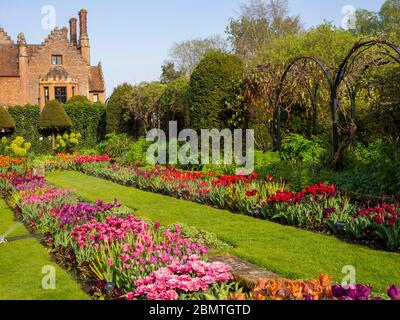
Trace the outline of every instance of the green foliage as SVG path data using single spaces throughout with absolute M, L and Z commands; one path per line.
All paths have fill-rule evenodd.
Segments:
M 136 138 L 146 134 L 151 129 L 160 127 L 161 122 L 160 99 L 166 87 L 166 85 L 159 82 L 150 82 L 148 83 L 143 83 L 133 88 L 133 91 L 126 104 L 123 108 L 124 112 L 122 117 L 126 124 L 135 124 L 127 132 L 134 135 Z
M 320 163 L 327 151 L 321 144 L 318 138 L 313 137 L 313 140 L 307 140 L 304 136 L 297 134 L 290 134 L 284 139 L 282 146 L 282 158 L 285 160 L 291 160 L 302 161 L 306 163 L 312 163 L 316 164 Z
M 123 119 L 124 109 L 128 104 L 131 97 L 134 89 L 131 85 L 125 83 L 115 88 L 108 101 L 107 105 L 106 118 L 106 129 L 107 133 L 121 133 L 126 132 L 127 127 Z
M 147 142 L 145 138 L 139 138 L 139 139 L 130 145 L 125 159 L 127 163 L 138 164 L 146 164 L 147 162 L 147 151 L 151 143 Z
M 13 132 L 13 137 L 21 136 L 32 143 L 32 152 L 36 154 L 40 154 L 49 153 L 51 150 L 51 141 L 47 137 L 43 137 L 39 131 L 38 125 L 40 114 L 40 107 L 36 105 L 27 105 L 23 106 L 16 106 L 10 107 L 9 111 L 12 116 L 15 120 L 16 125 L 16 129 L 14 133 Z
M 39 120 L 39 128 L 43 130 L 50 131 L 55 132 L 53 131 L 58 131 L 71 128 L 72 124 L 71 120 L 65 111 L 64 107 L 56 100 L 52 100 L 47 103 L 41 113 Z
M 224 118 L 225 104 L 229 98 L 235 82 L 239 81 L 243 75 L 243 63 L 239 58 L 233 55 L 217 51 L 212 51 L 206 54 L 194 71 L 190 80 L 190 106 L 191 128 L 198 130 L 212 128 L 220 129 L 228 127 Z
M 113 158 L 120 158 L 124 157 L 129 150 L 130 146 L 133 141 L 127 134 L 121 134 L 111 133 L 106 136 L 105 140 L 98 144 L 97 149 L 101 154 L 106 154 Z
M 86 97 L 76 96 L 70 99 L 65 106 L 65 109 L 72 122 L 72 126 L 71 128 L 72 132 L 79 132 L 82 137 L 80 144 L 79 143 L 80 148 L 92 148 L 96 147 L 97 143 L 104 138 L 105 134 L 106 118 L 106 110 L 105 105 L 98 103 L 92 104 Z
M 183 72 L 175 70 L 175 64 L 172 62 L 166 62 L 162 67 L 162 74 L 160 78 L 161 83 L 166 84 L 170 83 L 178 79 L 183 76 Z
M 228 250 L 234 248 L 226 243 L 220 240 L 215 234 L 189 226 L 182 224 L 178 224 L 181 228 L 181 234 L 192 242 L 199 242 L 205 244 L 207 247 L 219 250 Z M 173 224 L 162 228 L 165 229 L 175 230 L 177 224 Z
M 19 136 L 11 140 L 9 144 L 8 143 L 8 139 L 4 138 L 2 139 L 2 143 L 4 147 L 4 151 L 6 155 L 8 155 L 12 157 L 26 157 L 31 148 L 32 144 L 24 139 L 24 138 Z
M 168 121 L 178 121 L 178 128 L 183 128 L 188 127 L 189 123 L 189 81 L 185 78 L 179 78 L 169 83 L 160 98 L 159 103 L 160 107 L 160 111 L 162 115 L 161 127 L 165 129 L 168 127 Z
M 15 129 L 15 122 L 14 120 L 9 113 L 4 107 L 0 106 L 0 130 L 11 131 Z
M 81 137 L 82 137 L 80 133 L 72 133 L 70 134 L 66 133 L 63 135 L 58 135 L 56 138 L 56 152 L 61 153 L 71 153 L 76 150 L 76 149 L 80 142 Z

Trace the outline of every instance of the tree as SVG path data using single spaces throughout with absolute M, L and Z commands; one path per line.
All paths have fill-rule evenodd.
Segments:
M 162 74 L 160 78 L 161 83 L 166 84 L 170 83 L 174 81 L 183 76 L 183 72 L 179 71 L 175 69 L 175 64 L 172 62 L 166 61 L 162 67 Z
M 237 56 L 218 51 L 213 51 L 207 53 L 196 68 L 193 73 L 190 80 L 190 116 L 192 128 L 198 130 L 210 128 L 222 129 L 227 127 L 224 114 L 227 100 L 231 97 L 231 93 L 236 82 L 240 81 L 243 75 L 244 69 L 243 62 Z
M 52 100 L 47 103 L 41 113 L 39 120 L 39 128 L 43 131 L 51 133 L 52 139 L 52 150 L 55 151 L 55 135 L 62 130 L 65 130 L 71 128 L 72 124 L 71 120 L 67 114 L 63 106 L 56 100 Z
M 133 86 L 127 83 L 125 83 L 115 88 L 107 103 L 106 116 L 106 129 L 107 133 L 120 133 L 127 132 L 127 125 L 124 121 L 123 117 L 124 113 L 124 109 L 128 104 L 132 96 L 134 90 Z
M 170 54 L 171 59 L 173 63 L 177 66 L 178 71 L 184 75 L 189 78 L 195 68 L 203 57 L 208 51 L 213 50 L 227 51 L 227 45 L 226 41 L 219 36 L 214 36 L 208 38 L 202 39 L 198 39 L 190 40 L 175 44 L 172 48 Z
M 355 30 L 352 31 L 354 31 L 356 35 L 364 36 L 369 35 L 376 35 L 380 33 L 381 29 L 380 18 L 378 14 L 379 13 L 372 12 L 368 10 L 362 9 L 360 9 L 356 11 L 356 21 Z
M 188 128 L 190 120 L 189 117 L 189 82 L 186 78 L 182 77 L 169 83 L 165 90 L 160 98 L 160 110 L 162 122 L 162 128 L 168 128 L 168 121 L 178 121 L 178 128 Z
M 138 86 L 134 87 L 129 99 L 123 109 L 124 111 L 123 118 L 125 122 L 134 121 L 138 127 L 137 134 L 139 135 L 146 134 L 148 130 L 161 127 L 160 105 L 159 104 L 160 98 L 166 87 L 166 85 L 159 82 L 153 82 L 149 83 L 143 83 Z
M 15 122 L 14 120 L 9 113 L 4 107 L 0 106 L 0 130 L 2 133 L 6 133 L 15 130 L 16 126 L 15 127 Z
M 273 38 L 282 38 L 288 35 L 298 33 L 302 28 L 299 16 L 289 16 L 288 0 L 271 0 L 267 2 L 263 0 L 251 0 L 250 4 L 243 4 L 241 7 L 241 16 L 237 19 L 232 19 L 226 31 L 229 39 L 236 53 L 245 58 L 255 58 L 263 48 L 268 46 L 270 42 Z
M 400 0 L 386 0 L 382 6 L 379 12 L 375 12 L 361 9 L 356 12 L 356 27 L 354 31 L 356 35 L 363 36 L 374 36 L 379 35 L 384 36 L 388 40 L 395 41 L 399 41 L 400 27 Z

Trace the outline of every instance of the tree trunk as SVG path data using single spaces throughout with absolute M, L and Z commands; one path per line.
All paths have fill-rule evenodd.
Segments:
M 53 132 L 52 132 L 52 151 L 54 155 L 55 151 L 55 147 L 56 143 L 55 133 Z

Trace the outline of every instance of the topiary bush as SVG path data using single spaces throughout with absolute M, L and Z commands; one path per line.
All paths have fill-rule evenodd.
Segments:
M 47 103 L 41 113 L 39 120 L 39 128 L 45 130 L 56 131 L 68 129 L 73 125 L 63 106 L 56 100 L 52 100 Z
M 56 100 L 48 101 L 40 115 L 39 121 L 38 128 L 44 132 L 51 133 L 52 139 L 52 149 L 54 152 L 56 145 L 55 134 L 63 130 L 67 130 L 67 129 L 71 128 L 72 124 L 71 120 L 65 111 L 64 107 Z
M 15 130 L 15 122 L 14 120 L 9 113 L 5 108 L 0 106 L 0 131 L 5 132 L 9 132 Z
M 244 70 L 243 62 L 237 56 L 217 51 L 210 51 L 204 57 L 194 71 L 191 77 L 189 93 L 190 97 L 190 117 L 191 127 L 196 130 L 216 128 L 217 129 L 227 128 L 228 125 L 225 119 L 226 102 L 230 99 L 236 83 L 242 78 Z
M 125 112 L 124 107 L 126 107 L 134 91 L 134 87 L 129 84 L 125 83 L 115 88 L 107 103 L 106 116 L 106 129 L 107 133 L 122 133 L 127 131 L 127 126 L 123 119 L 123 116 Z

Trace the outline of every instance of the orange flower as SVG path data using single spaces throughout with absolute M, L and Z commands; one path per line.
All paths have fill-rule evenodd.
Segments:
M 264 289 L 260 287 L 256 287 L 253 291 L 253 293 L 252 294 L 254 299 L 258 301 L 262 301 L 266 300 L 266 295 Z
M 321 286 L 325 287 L 329 286 L 332 281 L 332 278 L 327 275 L 323 274 L 321 274 L 319 280 L 320 278 L 320 282 Z
M 272 300 L 277 301 L 281 301 L 285 300 L 285 298 L 281 296 L 274 296 L 272 299 Z
M 234 300 L 237 301 L 243 301 L 247 300 L 246 294 L 244 293 L 238 293 L 234 295 Z
M 290 296 L 291 296 L 296 299 L 296 300 L 301 299 L 302 295 L 302 287 L 300 282 L 293 282 L 295 281 L 287 283 L 290 290 Z
M 272 296 L 275 296 L 281 288 L 282 285 L 282 281 L 280 280 L 271 280 L 269 283 L 268 293 Z

